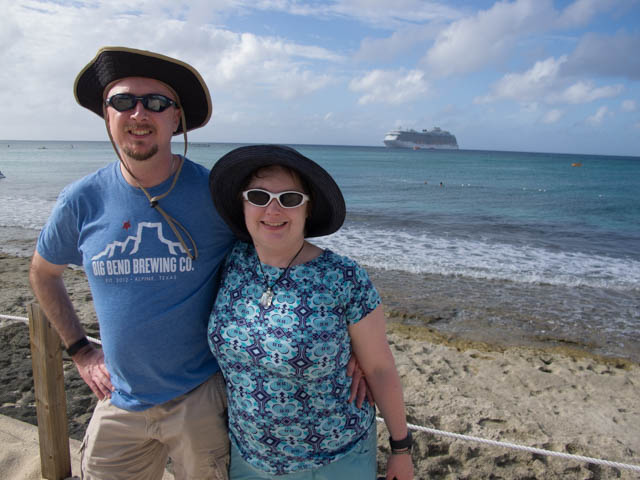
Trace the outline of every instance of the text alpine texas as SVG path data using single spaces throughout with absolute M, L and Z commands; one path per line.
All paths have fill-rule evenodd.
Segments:
M 180 243 L 169 240 L 164 237 L 162 223 L 140 222 L 135 235 L 130 235 L 123 241 L 115 241 L 109 244 L 98 254 L 91 258 L 91 264 L 92 272 L 95 277 L 104 277 L 106 283 L 128 281 L 153 281 L 174 279 L 173 274 L 180 272 L 190 272 L 194 268 L 192 260 L 184 254 L 184 250 Z M 152 243 L 151 248 L 144 250 L 156 255 L 146 257 L 142 250 L 142 244 Z

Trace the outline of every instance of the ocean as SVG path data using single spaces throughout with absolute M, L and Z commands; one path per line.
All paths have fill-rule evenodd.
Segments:
M 426 325 L 443 333 L 506 344 L 575 347 L 596 353 L 640 360 L 640 158 L 516 152 L 406 150 L 369 147 L 293 145 L 328 170 L 340 185 L 348 207 L 344 227 L 334 235 L 312 240 L 317 244 L 353 258 L 366 266 L 384 299 L 386 308 L 410 324 Z M 28 256 L 62 186 L 116 159 L 109 142 L 69 142 L 4 141 L 0 143 L 0 171 L 7 177 L 0 180 L 0 252 Z M 191 143 L 187 157 L 209 168 L 237 144 Z M 183 144 L 175 143 L 173 152 L 182 153 Z

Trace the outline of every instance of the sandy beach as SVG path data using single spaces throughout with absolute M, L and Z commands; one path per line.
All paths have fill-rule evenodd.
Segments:
M 640 466 L 640 365 L 629 359 L 598 356 L 585 349 L 551 343 L 545 346 L 520 344 L 488 339 L 486 328 L 476 336 L 468 332 L 463 337 L 422 325 L 409 325 L 396 309 L 389 309 L 394 313 L 388 317 L 388 336 L 403 383 L 410 423 L 444 431 Z M 519 451 L 414 431 L 415 446 L 414 457 L 417 479 L 640 479 L 640 472 Z M 28 327 L 21 322 L 0 320 L 0 381 L 3 385 L 0 395 L 0 414 L 33 424 L 36 420 L 29 349 Z M 26 317 L 26 306 L 34 299 L 28 284 L 28 259 L 0 253 L 0 314 Z M 72 363 L 66 360 L 65 370 L 70 436 L 81 440 L 95 401 L 90 391 L 79 378 Z M 82 271 L 69 269 L 66 273 L 66 282 L 75 305 L 90 334 L 98 336 L 89 289 Z M 387 437 L 385 426 L 379 425 L 379 467 L 384 466 Z M 17 459 L 3 455 L 0 459 L 2 466 Z M 384 298 L 395 293 L 381 289 Z

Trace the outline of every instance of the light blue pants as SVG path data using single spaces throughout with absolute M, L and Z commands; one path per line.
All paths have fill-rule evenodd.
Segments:
M 338 460 L 322 467 L 278 476 L 266 473 L 253 467 L 243 459 L 233 441 L 231 441 L 231 454 L 229 476 L 230 480 L 362 480 L 372 480 L 376 478 L 377 465 L 376 461 L 377 445 L 376 422 L 374 422 L 368 433 L 354 448 L 350 453 Z

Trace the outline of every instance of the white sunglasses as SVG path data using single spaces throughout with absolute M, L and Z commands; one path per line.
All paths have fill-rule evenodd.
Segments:
M 250 189 L 242 192 L 242 194 L 244 199 L 248 201 L 251 204 L 258 207 L 267 207 L 274 197 L 282 208 L 295 208 L 310 200 L 309 196 L 303 193 L 295 191 L 286 191 L 278 193 L 274 193 L 261 189 Z

